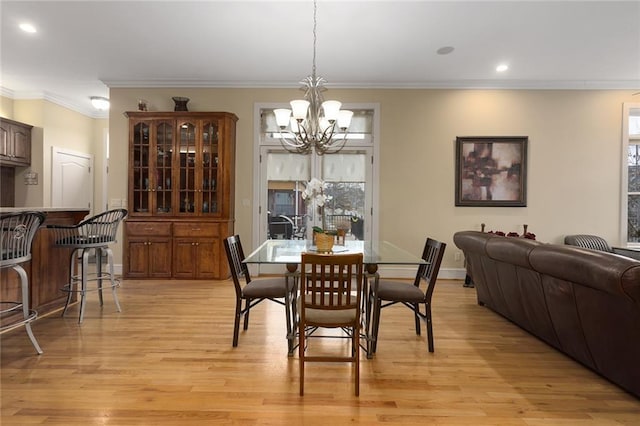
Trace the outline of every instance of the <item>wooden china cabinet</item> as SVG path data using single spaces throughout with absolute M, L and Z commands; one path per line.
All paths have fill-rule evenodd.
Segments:
M 234 114 L 223 112 L 126 112 L 129 122 L 129 156 L 128 199 L 129 215 L 125 222 L 124 278 L 226 279 L 228 275 L 228 267 L 222 240 L 234 233 L 235 127 L 237 118 Z

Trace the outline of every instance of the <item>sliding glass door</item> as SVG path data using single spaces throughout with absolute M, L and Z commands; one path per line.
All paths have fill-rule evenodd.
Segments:
M 254 199 L 258 204 L 254 238 L 254 245 L 269 239 L 310 239 L 312 226 L 346 230 L 347 239 L 371 239 L 376 232 L 374 216 L 375 173 L 373 125 L 374 109 L 363 109 L 356 112 L 350 128 L 348 142 L 340 152 L 321 156 L 314 153 L 303 155 L 289 152 L 280 144 L 278 129 L 273 118 L 272 108 L 259 108 L 261 130 L 258 143 L 258 165 L 260 172 L 256 182 Z M 301 198 L 306 185 L 313 177 L 322 180 L 326 183 L 326 193 L 330 198 L 322 210 Z
M 262 161 L 261 170 L 263 189 L 260 193 L 260 204 L 264 213 L 260 228 L 260 241 L 267 239 L 306 239 L 313 225 L 329 230 L 346 229 L 348 238 L 363 240 L 370 236 L 371 226 L 365 226 L 367 213 L 372 211 L 372 201 L 371 180 L 372 170 L 369 149 L 346 149 L 336 154 L 321 156 L 292 154 L 276 147 L 262 147 L 261 152 Z M 322 209 L 304 200 L 302 194 L 308 181 L 313 177 L 323 180 L 326 185 L 325 192 L 330 198 Z

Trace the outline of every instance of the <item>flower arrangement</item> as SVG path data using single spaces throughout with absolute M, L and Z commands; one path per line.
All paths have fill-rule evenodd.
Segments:
M 536 235 L 533 233 L 527 231 L 528 226 L 529 225 L 525 224 L 523 225 L 524 231 L 522 235 L 521 235 L 516 232 L 510 232 L 506 234 L 502 231 L 494 231 L 492 230 L 487 233 L 489 233 L 501 236 L 514 237 L 520 237 L 533 240 L 536 240 Z M 485 223 L 481 224 L 482 232 L 484 232 L 485 227 Z
M 307 184 L 301 195 L 303 199 L 308 204 L 314 203 L 319 209 L 319 213 L 322 217 L 323 227 L 313 226 L 313 233 L 324 233 L 324 205 L 333 198 L 329 195 L 325 194 L 324 191 L 327 185 L 324 181 L 313 177 Z
M 314 202 L 319 207 L 323 207 L 327 201 L 331 200 L 331 196 L 324 194 L 324 190 L 327 186 L 325 182 L 316 178 L 312 178 L 306 185 L 305 190 L 301 193 L 302 197 L 307 203 Z

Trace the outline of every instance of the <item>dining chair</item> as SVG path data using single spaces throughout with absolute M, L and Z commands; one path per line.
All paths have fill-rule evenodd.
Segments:
M 399 303 L 403 304 L 414 312 L 416 334 L 420 336 L 420 320 L 424 321 L 426 326 L 429 352 L 434 352 L 431 305 L 432 295 L 435 287 L 438 274 L 445 250 L 446 244 L 433 239 L 427 238 L 421 258 L 427 262 L 419 266 L 414 282 L 410 283 L 392 280 L 377 279 L 377 289 L 375 282 L 371 288 L 375 297 L 373 319 L 373 332 L 374 340 L 372 344 L 372 352 L 376 353 L 381 309 Z M 422 281 L 427 282 L 424 290 L 420 288 Z M 424 313 L 420 309 L 420 304 L 424 304 Z
M 248 330 L 250 312 L 253 307 L 265 300 L 269 300 L 285 306 L 288 347 L 289 355 L 293 354 L 294 345 L 293 320 L 296 314 L 295 307 L 292 302 L 294 298 L 294 293 L 297 292 L 296 279 L 288 276 L 264 278 L 253 280 L 249 272 L 247 264 L 243 262 L 245 257 L 239 235 L 231 235 L 224 240 L 224 245 L 236 294 L 236 301 L 233 338 L 232 345 L 237 348 L 239 335 L 240 319 L 244 316 L 243 330 Z M 241 277 L 244 277 L 244 283 L 241 282 Z M 245 306 L 241 308 L 244 300 Z
M 28 210 L 27 212 L 3 214 L 0 218 L 0 269 L 3 275 L 7 273 L 5 269 L 13 269 L 17 274 L 20 282 L 21 294 L 21 299 L 17 301 L 0 300 L 0 314 L 7 314 L 22 310 L 22 318 L 17 322 L 4 326 L 0 326 L 0 330 L 11 328 L 18 324 L 24 324 L 28 336 L 38 355 L 43 353 L 32 331 L 30 323 L 37 318 L 37 311 L 30 309 L 29 276 L 22 265 L 31 260 L 32 245 L 36 232 L 45 219 L 45 213 Z
M 120 285 L 120 280 L 115 278 L 113 254 L 110 245 L 116 242 L 118 227 L 129 212 L 125 209 L 113 209 L 92 216 L 75 225 L 48 225 L 54 236 L 54 247 L 71 249 L 69 282 L 63 286 L 62 291 L 67 292 L 67 300 L 61 316 L 65 315 L 72 300 L 73 294 L 80 294 L 79 325 L 83 322 L 87 298 L 87 292 L 91 291 L 88 287 L 89 282 L 96 281 L 100 305 L 103 306 L 103 280 L 108 280 L 117 312 L 121 312 L 116 290 Z M 96 268 L 95 273 L 89 270 L 89 258 L 91 253 L 95 253 L 95 260 Z M 102 271 L 103 256 L 106 256 L 108 271 Z M 81 259 L 75 274 L 77 259 Z
M 360 328 L 360 305 L 363 282 L 363 253 L 347 254 L 330 254 L 302 253 L 299 305 L 299 320 L 298 325 L 300 369 L 300 396 L 304 396 L 304 386 L 305 364 L 309 362 L 352 362 L 355 370 L 355 395 L 359 396 Z M 351 344 L 347 354 L 337 352 L 329 355 L 317 354 L 307 354 L 309 337 L 329 337 L 313 334 L 320 328 L 341 328 L 348 331 Z

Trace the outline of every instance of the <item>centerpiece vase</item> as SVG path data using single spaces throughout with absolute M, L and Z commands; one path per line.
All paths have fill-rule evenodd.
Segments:
M 323 233 L 316 233 L 315 238 L 316 236 L 316 247 L 318 252 L 327 253 L 331 253 L 333 248 L 334 242 L 334 236 L 329 234 Z

